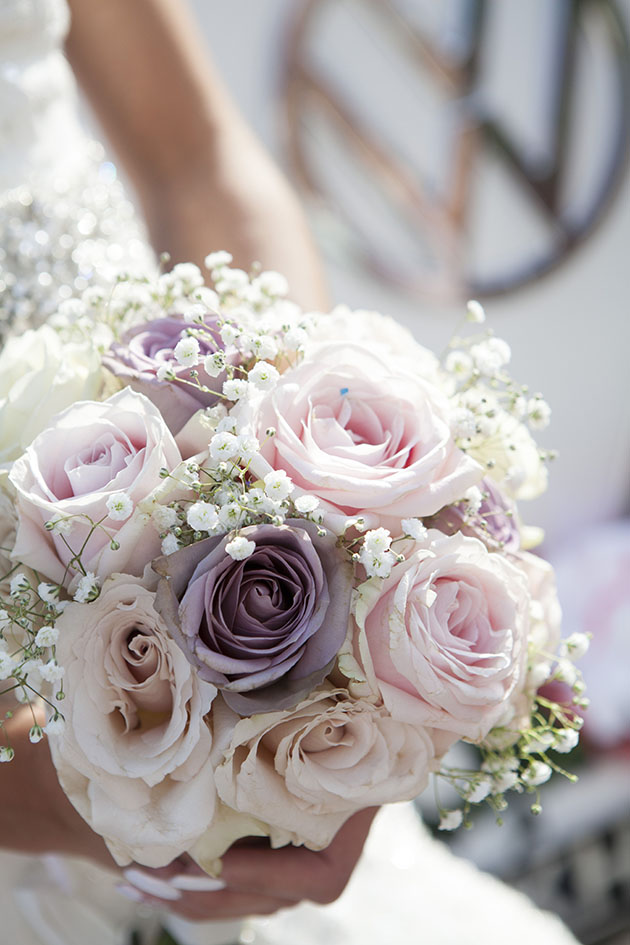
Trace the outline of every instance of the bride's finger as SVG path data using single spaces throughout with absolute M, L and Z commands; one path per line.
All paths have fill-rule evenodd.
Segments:
M 179 898 L 168 897 L 144 892 L 134 885 L 122 885 L 118 888 L 120 893 L 136 902 L 154 906 L 162 910 L 166 909 L 170 912 L 187 919 L 195 921 L 206 921 L 220 919 L 234 919 L 257 915 L 270 915 L 281 909 L 290 907 L 296 903 L 280 897 L 234 891 L 227 888 L 214 892 L 174 891 Z

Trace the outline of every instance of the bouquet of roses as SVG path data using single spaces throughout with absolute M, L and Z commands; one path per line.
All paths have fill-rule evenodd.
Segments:
M 228 253 L 214 253 L 206 259 L 215 289 L 205 287 L 200 269 L 187 263 L 153 279 L 124 277 L 108 292 L 96 287 L 69 301 L 41 328 L 9 341 L 0 358 L 0 594 L 0 675 L 22 703 L 45 698 L 49 722 L 31 728 L 32 742 L 47 734 L 61 784 L 78 811 L 103 838 L 117 860 L 161 867 L 186 850 L 207 870 L 238 836 L 266 835 L 274 846 L 292 843 L 323 849 L 353 811 L 418 795 L 431 774 L 448 779 L 462 798 L 461 809 L 441 812 L 447 829 L 467 818 L 471 804 L 486 800 L 500 813 L 508 789 L 531 791 L 538 810 L 538 787 L 577 740 L 584 687 L 572 661 L 586 645 L 582 637 L 561 642 L 552 569 L 528 551 L 537 534 L 522 525 L 514 500 L 532 498 L 546 487 L 546 458 L 527 429 L 546 425 L 547 403 L 513 383 L 506 371 L 510 348 L 481 327 L 485 315 L 477 302 L 467 306 L 472 333 L 453 337 L 441 362 L 387 317 L 338 307 L 330 315 L 306 314 L 287 299 L 287 283 L 278 273 L 232 269 Z M 477 770 L 451 769 L 443 757 L 461 739 L 480 747 Z M 553 678 L 569 683 L 567 705 L 551 702 L 538 690 Z M 8 743 L 0 751 L 5 762 L 14 752 Z

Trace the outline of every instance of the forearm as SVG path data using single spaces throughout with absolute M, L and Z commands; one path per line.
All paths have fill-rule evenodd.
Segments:
M 25 707 L 17 711 L 13 719 L 5 724 L 15 755 L 12 761 L 3 765 L 0 774 L 0 846 L 23 853 L 39 854 L 53 852 L 86 857 L 107 866 L 116 868 L 101 837 L 94 833 L 71 805 L 61 788 L 46 744 L 33 745 L 29 741 L 28 735 L 34 719 L 29 708 Z M 37 720 L 43 725 L 43 712 Z
M 300 206 L 288 183 L 240 116 L 200 41 L 185 4 L 172 0 L 71 0 L 72 25 L 67 44 L 67 55 L 102 124 L 138 194 L 155 250 L 169 252 L 174 261 L 191 260 L 200 263 L 208 252 L 221 248 L 232 252 L 237 265 L 247 269 L 254 260 L 287 276 L 294 298 L 307 308 L 327 308 L 327 298 L 321 268 Z
M 157 252 L 168 251 L 174 262 L 190 260 L 200 264 L 209 251 L 224 249 L 232 253 L 235 264 L 247 270 L 255 260 L 265 268 L 280 271 L 287 277 L 291 288 L 291 297 L 305 308 L 325 310 L 329 304 L 321 267 L 301 208 L 289 187 L 264 154 L 242 152 L 232 161 L 226 156 L 222 170 L 214 164 L 198 168 L 195 176 L 177 175 L 160 189 L 145 188 L 142 203 L 151 241 Z

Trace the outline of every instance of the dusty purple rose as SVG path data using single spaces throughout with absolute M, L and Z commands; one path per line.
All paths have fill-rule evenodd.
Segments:
M 241 529 L 240 534 L 257 544 L 253 554 L 243 560 L 233 560 L 224 549 L 234 535 L 204 540 L 153 562 L 153 569 L 161 575 L 155 605 L 169 629 L 202 678 L 220 688 L 228 705 L 241 715 L 293 707 L 326 677 L 347 633 L 352 585 L 351 565 L 337 548 L 335 536 L 328 532 L 321 538 L 313 524 L 299 519 L 282 526 L 260 525 Z
M 484 478 L 479 485 L 483 500 L 477 513 L 471 516 L 467 511 L 467 506 L 465 502 L 443 508 L 439 513 L 423 521 L 427 527 L 436 528 L 444 534 L 452 535 L 459 531 L 465 535 L 478 538 L 492 551 L 501 549 L 507 552 L 517 552 L 520 547 L 520 536 L 515 505 L 504 495 L 496 484 L 490 478 Z
M 158 319 L 136 326 L 125 333 L 119 342 L 114 342 L 103 360 L 104 365 L 133 389 L 147 396 L 159 409 L 167 425 L 173 434 L 178 433 L 194 413 L 201 408 L 213 405 L 218 400 L 214 390 L 220 390 L 225 376 L 212 378 L 205 372 L 201 362 L 197 367 L 199 383 L 211 389 L 210 394 L 187 384 L 157 380 L 157 372 L 161 365 L 169 364 L 178 378 L 190 381 L 190 369 L 183 367 L 176 361 L 173 350 L 190 325 L 180 316 L 175 315 Z M 208 313 L 203 324 L 209 330 L 198 337 L 201 358 L 223 349 L 217 326 L 217 316 Z

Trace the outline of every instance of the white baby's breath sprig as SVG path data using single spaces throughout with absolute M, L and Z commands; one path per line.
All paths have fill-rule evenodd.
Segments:
M 219 523 L 219 516 L 217 508 L 214 504 L 203 501 L 199 501 L 190 506 L 187 512 L 187 522 L 193 530 L 209 532 L 214 530 Z
M 551 416 L 551 409 L 548 404 L 542 397 L 542 395 L 537 395 L 527 402 L 526 409 L 527 420 L 530 427 L 535 430 L 544 430 L 549 424 Z
M 259 289 L 266 295 L 273 297 L 283 297 L 287 295 L 289 291 L 289 285 L 285 276 L 275 271 L 270 270 L 262 272 L 252 280 L 252 285 Z
M 204 260 L 205 267 L 212 272 L 217 271 L 224 267 L 229 265 L 233 260 L 232 255 L 226 251 L 216 251 L 207 255 Z
M 414 518 L 406 518 L 408 519 L 403 519 L 401 523 L 403 534 L 411 538 L 416 541 L 421 542 L 426 540 L 428 535 L 427 529 L 423 524 L 420 519 Z
M 163 555 L 170 555 L 177 551 L 180 547 L 180 543 L 175 535 L 169 532 L 163 539 L 161 543 L 161 550 Z
M 215 378 L 219 376 L 225 369 L 226 365 L 225 355 L 223 351 L 218 351 L 205 357 L 203 361 L 204 370 L 208 376 Z
M 241 333 L 241 329 L 230 322 L 225 322 L 220 329 L 220 334 L 223 344 L 229 347 L 230 346 L 235 344 Z
M 235 560 L 242 560 L 252 555 L 256 546 L 254 541 L 249 540 L 243 536 L 237 536 L 225 545 L 225 549 L 226 553 Z
M 222 389 L 223 395 L 230 401 L 236 402 L 240 400 L 246 399 L 250 391 L 250 386 L 248 382 L 241 378 L 233 378 L 224 382 Z
M 481 324 L 485 322 L 486 318 L 484 310 L 481 304 L 475 300 L 469 300 L 467 304 L 466 313 L 466 321 L 475 324 Z
M 38 630 L 34 640 L 35 646 L 43 648 L 51 647 L 56 645 L 59 635 L 59 629 L 54 626 L 45 626 Z
M 210 457 L 216 461 L 223 461 L 231 459 L 237 455 L 239 448 L 238 438 L 231 432 L 225 431 L 215 433 L 210 441 L 209 448 Z
M 100 583 L 94 573 L 89 571 L 80 578 L 73 596 L 73 601 L 80 603 L 86 603 L 96 599 L 100 592 Z
M 10 581 L 10 594 L 13 599 L 19 598 L 24 594 L 29 591 L 31 586 L 29 580 L 23 572 L 19 572 L 13 576 Z
M 177 361 L 182 367 L 189 368 L 194 367 L 199 363 L 200 357 L 200 345 L 198 339 L 191 335 L 187 335 L 178 342 L 173 350 L 173 353 Z
M 532 761 L 522 773 L 521 778 L 524 784 L 530 787 L 538 786 L 549 780 L 553 772 L 551 766 L 541 761 Z
M 264 489 L 266 494 L 272 499 L 280 501 L 288 498 L 294 490 L 294 486 L 290 478 L 283 469 L 277 471 L 273 471 L 265 475 L 264 480 Z
M 133 511 L 133 503 L 129 496 L 123 492 L 117 492 L 109 496 L 106 502 L 106 507 L 108 511 L 109 518 L 115 521 L 122 521 L 128 519 L 131 515 Z
M 438 829 L 442 831 L 451 831 L 457 829 L 462 824 L 464 816 L 462 809 L 455 809 L 453 810 L 445 810 L 441 811 L 441 816 Z
M 308 515 L 316 511 L 319 507 L 320 501 L 316 496 L 307 494 L 296 497 L 294 500 L 294 505 L 296 510 L 299 514 Z
M 55 712 L 44 727 L 43 730 L 46 735 L 58 735 L 62 734 L 65 728 L 65 719 L 59 712 Z
M 55 682 L 59 681 L 63 678 L 65 671 L 63 667 L 59 665 L 55 659 L 53 657 L 40 667 L 40 673 L 43 679 L 48 682 Z
M 560 656 L 573 662 L 578 661 L 585 655 L 589 647 L 591 638 L 591 634 L 579 632 L 575 632 L 561 642 L 559 652 Z
M 365 569 L 367 577 L 388 577 L 397 559 L 390 547 L 393 538 L 386 528 L 377 528 L 366 532 L 362 542 L 361 549 L 358 555 L 358 559 Z
M 265 391 L 271 390 L 276 385 L 279 378 L 279 372 L 273 365 L 263 360 L 257 362 L 253 368 L 249 372 L 248 377 L 248 381 L 260 390 Z

